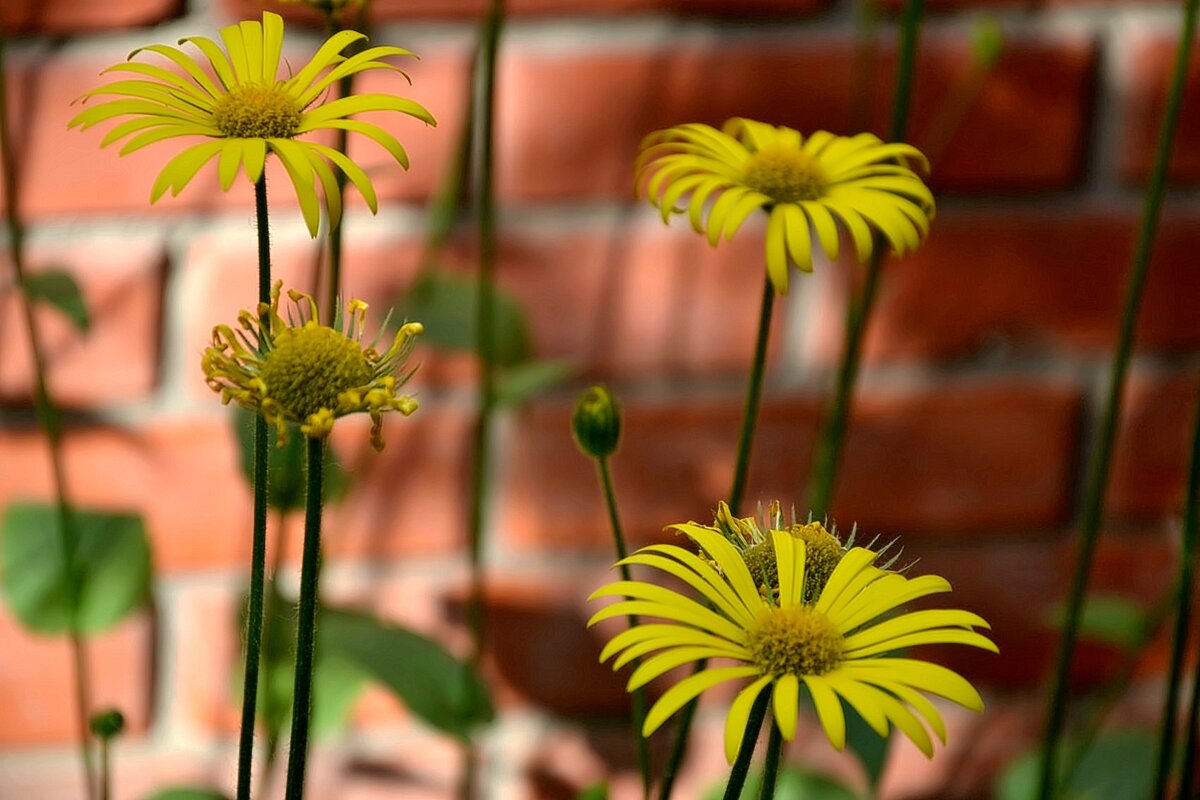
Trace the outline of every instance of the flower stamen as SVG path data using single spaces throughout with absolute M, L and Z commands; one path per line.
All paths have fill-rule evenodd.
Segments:
M 843 638 L 829 617 L 806 606 L 794 606 L 787 608 L 771 608 L 747 632 L 746 646 L 752 662 L 766 674 L 775 676 L 790 675 L 823 675 L 835 669 L 840 663 L 844 648 Z
M 775 204 L 817 200 L 825 193 L 826 181 L 818 163 L 801 150 L 776 146 L 768 146 L 750 155 L 743 168 L 745 182 L 747 186 L 767 196 Z
M 214 126 L 229 138 L 293 138 L 302 120 L 301 110 L 291 95 L 279 84 L 269 85 L 254 83 L 248 83 L 232 87 L 220 98 L 213 110 Z

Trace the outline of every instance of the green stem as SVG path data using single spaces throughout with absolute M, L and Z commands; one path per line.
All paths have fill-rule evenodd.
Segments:
M 496 366 L 492 333 L 494 328 L 495 302 L 496 218 L 494 188 L 495 139 L 495 84 L 497 56 L 505 11 L 505 0 L 492 0 L 483 23 L 479 56 L 480 66 L 478 77 L 481 83 L 479 114 L 478 232 L 480 249 L 475 336 L 480 369 L 478 411 L 474 432 L 474 457 L 471 469 L 468 532 L 470 583 L 466 609 L 466 618 L 471 637 L 470 664 L 476 668 L 480 665 L 484 646 L 483 575 L 483 535 L 492 425 L 496 402 Z M 477 767 L 474 743 L 468 739 L 459 796 L 466 800 L 474 796 Z
M 762 782 L 759 796 L 759 800 L 774 800 L 782 749 L 783 737 L 777 724 L 771 723 Z
M 3 173 L 6 224 L 8 232 L 10 253 L 16 284 L 22 293 L 22 316 L 33 360 L 34 395 L 37 417 L 46 437 L 50 455 L 52 481 L 62 557 L 62 570 L 68 593 L 68 605 L 72 612 L 68 625 L 67 634 L 72 664 L 78 742 L 86 797 L 91 800 L 97 795 L 89 726 L 90 689 L 84 640 L 76 618 L 79 602 L 80 569 L 77 560 L 78 534 L 67 490 L 60 415 L 47 383 L 47 363 L 44 348 L 34 314 L 33 303 L 27 294 L 28 278 L 24 256 L 24 227 L 20 217 L 16 158 L 13 152 L 7 93 L 7 74 L 5 56 L 7 38 L 0 33 L 0 169 Z
M 1191 630 L 1191 604 L 1194 582 L 1194 562 L 1196 557 L 1197 527 L 1200 523 L 1197 510 L 1200 487 L 1200 398 L 1198 398 L 1193 433 L 1183 512 L 1181 554 L 1177 592 L 1178 607 L 1172 645 L 1167 688 L 1165 695 L 1158 753 L 1157 769 L 1151 797 L 1157 800 L 1165 798 L 1174 750 L 1177 716 L 1178 695 L 1182 678 L 1184 653 Z
M 729 501 L 731 512 L 735 515 L 739 513 L 748 474 L 751 450 L 758 415 L 765 372 L 766 354 L 773 309 L 775 293 L 769 278 L 764 278 L 756 343 L 747 385 Z M 677 775 L 687 751 L 688 742 L 699 698 L 686 703 L 681 713 L 659 793 L 659 800 L 669 800 Z M 693 674 L 697 674 L 707 668 L 707 659 L 701 659 L 695 663 Z
M 318 585 L 323 482 L 323 439 L 307 438 L 307 474 L 305 523 L 299 595 L 292 719 L 286 777 L 285 800 L 301 800 L 303 793 L 311 711 L 311 698 L 318 602 Z
M 1148 185 L 1131 271 L 1126 289 L 1116 349 L 1112 359 L 1109 389 L 1088 471 L 1088 480 L 1084 497 L 1078 557 L 1068 596 L 1065 621 L 1057 652 L 1052 690 L 1043 738 L 1038 798 L 1049 800 L 1056 785 L 1055 767 L 1066 714 L 1070 662 L 1077 638 L 1086 588 L 1097 541 L 1111 464 L 1111 458 L 1136 324 L 1153 242 L 1166 190 L 1167 168 L 1181 103 L 1187 66 L 1195 30 L 1198 0 L 1188 0 L 1185 10 L 1183 26 L 1155 158 Z
M 830 509 L 841 459 L 852 398 L 861 362 L 864 333 L 876 298 L 886 242 L 880 235 L 875 234 L 872 253 L 868 261 L 861 291 L 851 296 L 846 317 L 842 359 L 839 365 L 832 406 L 822 425 L 816 451 L 809 497 L 809 508 L 815 520 L 826 517 Z M 901 25 L 896 85 L 889 135 L 891 141 L 903 141 L 907 132 L 912 85 L 924 0 L 907 0 Z
M 268 478 L 269 444 L 267 423 L 261 415 L 255 415 L 253 486 L 254 502 L 250 575 L 245 637 L 245 663 L 239 741 L 236 800 L 249 800 L 251 793 L 254 739 L 262 643 L 268 501 Z M 264 174 L 255 185 L 259 304 L 270 302 L 271 278 L 270 245 L 266 178 Z
M 1185 729 L 1185 738 L 1178 797 L 1182 800 L 1188 797 L 1195 797 L 1200 790 L 1200 786 L 1195 787 L 1197 791 L 1188 792 L 1192 788 L 1196 773 L 1197 752 L 1200 747 L 1200 700 L 1200 667 L 1193 669 L 1193 681 Z M 1198 645 L 1197 662 L 1200 663 L 1200 647 Z M 1194 559 L 1197 553 L 1193 552 L 1189 556 Z M 1200 646 L 1200 638 L 1196 642 Z
M 649 799 L 651 784 L 650 758 L 647 738 L 642 733 L 646 715 L 646 696 L 644 687 L 640 687 L 631 693 L 632 705 L 632 714 L 638 766 L 642 777 L 643 797 Z M 618 561 L 622 563 L 628 554 L 620 521 L 607 457 L 600 456 L 595 459 L 597 471 L 605 501 L 614 541 L 614 547 Z M 627 582 L 632 581 L 631 571 L 628 564 L 619 563 L 619 569 L 623 580 Z M 628 616 L 630 628 L 640 624 L 637 614 Z M 640 663 L 640 659 L 635 659 L 633 667 Z
M 101 737 L 98 745 L 99 751 L 99 800 L 109 800 L 111 793 L 110 746 L 110 740 L 106 737 Z
M 754 702 L 748 716 L 746 728 L 722 800 L 739 800 L 749 771 L 751 759 L 756 746 L 771 694 L 770 690 L 763 690 Z

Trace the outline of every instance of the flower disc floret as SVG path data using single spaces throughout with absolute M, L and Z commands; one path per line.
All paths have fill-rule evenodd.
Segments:
M 635 167 L 637 190 L 647 195 L 668 223 L 672 213 L 685 211 L 694 230 L 706 235 L 711 245 L 732 237 L 755 209 L 767 212 L 765 247 L 768 275 L 778 293 L 787 293 L 789 265 L 811 272 L 816 243 L 831 260 L 838 259 L 841 229 L 850 235 L 858 261 L 865 262 L 873 253 L 877 234 L 899 255 L 915 250 L 926 235 L 935 209 L 934 198 L 916 171 L 928 172 L 928 162 L 918 149 L 904 143 L 886 143 L 868 132 L 845 138 L 820 130 L 806 137 L 794 129 L 734 117 L 719 130 L 703 124 L 684 124 L 652 133 L 643 140 Z
M 287 321 L 279 314 L 281 282 L 274 284 L 271 304 L 260 304 L 257 313 L 241 312 L 238 331 L 226 325 L 215 326 L 211 345 L 205 352 L 201 363 L 209 386 L 221 396 L 223 403 L 235 402 L 261 414 L 267 422 L 277 427 L 279 445 L 285 443 L 289 424 L 298 425 L 302 434 L 312 438 L 327 437 L 337 418 L 362 411 L 371 415 L 371 446 L 382 451 L 382 413 L 397 411 L 406 416 L 418 409 L 416 399 L 395 391 L 409 379 L 416 369 L 403 370 L 421 326 L 414 322 L 400 326 L 387 349 L 380 354 L 373 343 L 364 347 L 362 341 L 367 304 L 353 299 L 342 316 L 345 321 L 333 327 L 322 325 L 312 297 L 295 291 L 287 293 L 293 305 Z
M 806 606 L 793 606 L 787 609 L 771 608 L 746 631 L 746 646 L 752 661 L 764 674 L 779 677 L 789 674 L 798 675 L 823 675 L 838 667 L 844 648 L 844 638 L 826 616 Z
M 108 67 L 103 73 L 123 73 L 126 77 L 83 93 L 80 102 L 103 96 L 111 98 L 85 108 L 67 124 L 85 130 L 97 124 L 120 119 L 101 140 L 102 147 L 124 139 L 121 156 L 160 141 L 184 137 L 189 143 L 162 168 L 150 191 L 150 203 L 157 202 L 168 190 L 176 197 L 200 170 L 215 158 L 221 188 L 228 191 L 241 171 L 252 185 L 261 179 L 268 154 L 277 156 L 293 185 L 310 235 L 317 236 L 323 205 L 333 226 L 342 214 L 342 192 L 335 169 L 359 190 L 372 213 L 377 212 L 377 197 L 366 171 L 357 162 L 330 146 L 300 138 L 308 133 L 332 130 L 348 131 L 372 139 L 406 170 L 410 162 L 401 141 L 379 125 L 355 118 L 365 112 L 398 112 L 435 126 L 434 117 L 419 103 L 388 93 L 337 96 L 332 90 L 340 80 L 368 70 L 389 70 L 408 76 L 383 58 L 415 56 L 411 51 L 391 46 L 366 47 L 347 57 L 346 48 L 367 37 L 354 30 L 340 30 L 329 37 L 306 64 L 282 77 L 284 26 L 280 15 L 264 11 L 261 21 L 248 20 L 220 29 L 221 44 L 202 36 L 187 37 L 178 42 L 196 47 L 200 60 L 178 46 L 152 45 L 134 51 L 127 62 Z M 140 54 L 154 54 L 167 64 L 135 60 Z M 330 10 L 340 13 L 348 4 L 336 3 Z

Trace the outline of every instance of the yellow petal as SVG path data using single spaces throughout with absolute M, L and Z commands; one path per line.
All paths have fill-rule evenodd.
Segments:
M 758 674 L 757 667 L 723 667 L 705 670 L 684 679 L 667 690 L 650 709 L 643 726 L 643 736 L 649 736 L 680 708 L 703 692 L 721 683 L 731 680 Z
M 742 742 L 747 733 L 749 715 L 753 705 L 763 690 L 772 680 L 771 676 L 763 676 L 741 690 L 735 698 L 727 715 L 724 736 L 725 753 L 728 763 L 733 764 L 736 758 Z M 754 731 L 753 735 L 757 738 L 759 731 Z
M 841 703 L 836 694 L 826 681 L 821 676 L 804 676 L 803 679 L 812 697 L 819 719 L 832 745 L 840 752 L 845 746 L 845 718 L 842 710 Z
M 788 289 L 788 267 L 786 251 L 784 216 L 780 207 L 776 206 L 771 212 L 768 218 L 766 233 L 766 255 L 768 275 L 778 294 L 786 296 Z
M 799 680 L 796 675 L 788 674 L 779 678 L 775 683 L 773 697 L 774 716 L 782 737 L 787 741 L 792 741 L 795 735 L 799 708 Z

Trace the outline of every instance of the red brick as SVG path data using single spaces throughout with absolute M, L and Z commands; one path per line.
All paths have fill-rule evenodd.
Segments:
M 127 0 L 97 3 L 93 0 L 6 0 L 0 7 L 0 30 L 9 35 L 34 33 L 49 34 L 75 33 L 126 28 L 156 24 L 180 14 L 185 4 L 180 0 Z
M 84 90 L 105 83 L 100 70 L 127 57 L 126 45 L 114 43 L 108 56 L 16 62 L 9 78 L 14 119 L 26 121 L 13 135 L 21 170 L 22 208 L 28 218 L 108 213 L 210 213 L 253 207 L 253 189 L 241 178 L 228 193 L 221 192 L 213 163 L 196 176 L 176 199 L 168 194 L 152 207 L 148 202 L 153 181 L 172 156 L 182 148 L 181 141 L 160 143 L 121 157 L 115 145 L 101 151 L 99 145 L 108 124 L 83 132 L 66 126 L 81 107 L 73 103 Z M 423 103 L 442 124 L 435 130 L 416 120 L 395 114 L 372 119 L 397 134 L 408 150 L 413 171 L 407 173 L 387 161 L 375 143 L 355 144 L 351 135 L 350 153 L 371 173 L 382 199 L 426 197 L 438 182 L 454 146 L 465 89 L 465 62 L 460 51 L 423 53 L 424 59 L 403 65 L 414 81 L 411 87 L 392 72 L 385 76 L 366 75 L 360 83 L 362 92 L 384 88 Z M 268 160 L 268 183 L 280 188 L 270 194 L 275 215 L 295 215 L 295 199 L 288 178 L 275 159 Z M 291 63 L 303 63 L 312 50 L 292 47 Z M 103 191 L 83 190 L 79 187 L 103 187 Z
M 1163 35 L 1147 32 L 1131 35 L 1127 44 L 1129 71 L 1122 79 L 1127 89 L 1122 95 L 1124 101 L 1119 118 L 1123 124 L 1122 158 L 1120 162 L 1123 177 L 1131 183 L 1145 180 L 1152 165 L 1162 122 L 1170 76 L 1176 58 L 1178 35 Z M 1170 179 L 1176 184 L 1193 184 L 1200 180 L 1200 56 L 1193 47 L 1169 168 Z
M 866 534 L 924 533 L 955 537 L 971 532 L 1050 527 L 1064 523 L 1069 510 L 1080 403 L 1076 390 L 1057 384 L 1041 386 L 1006 381 L 930 385 L 917 390 L 864 392 L 852 420 L 834 518 L 847 528 L 856 521 Z M 623 397 L 627 414 L 622 447 L 611 462 L 626 535 L 632 547 L 670 536 L 660 530 L 670 523 L 711 519 L 711 511 L 728 492 L 741 407 L 735 399 L 690 398 L 687 403 L 649 402 Z M 577 452 L 569 433 L 569 404 L 546 401 L 523 412 L 512 449 L 504 462 L 500 511 L 503 528 L 516 546 L 608 551 L 611 537 L 591 464 Z M 810 398 L 767 396 L 756 437 L 745 510 L 772 499 L 798 504 L 815 437 L 816 409 Z
M 498 181 L 505 196 L 520 201 L 632 197 L 632 168 L 640 139 L 653 130 L 688 121 L 719 125 L 728 117 L 742 115 L 808 131 L 821 128 L 847 134 L 851 126 L 855 45 L 844 39 L 828 38 L 798 46 L 793 42 L 771 41 L 675 45 L 656 50 L 622 50 L 580 54 L 575 49 L 562 53 L 514 52 L 507 56 L 499 92 L 504 104 L 499 117 L 500 165 Z M 1094 59 L 1092 43 L 1078 37 L 1056 37 L 1013 43 L 992 71 L 933 170 L 936 186 L 961 191 L 1036 189 L 1070 186 L 1080 179 L 1087 98 Z M 922 40 L 912 115 L 912 141 L 919 146 L 926 132 L 919 122 L 932 119 L 970 61 L 969 45 L 954 38 L 929 36 Z M 875 128 L 882 128 L 889 109 L 894 52 L 881 47 L 875 71 Z
M 72 660 L 66 637 L 36 635 L 28 632 L 4 610 L 0 610 L 0 647 L 6 655 L 0 662 L 0 700 L 6 710 L 0 717 L 0 746 L 21 746 L 74 743 L 77 736 Z M 126 716 L 128 736 L 136 736 L 147 728 L 151 712 L 153 635 L 150 620 L 144 615 L 139 615 L 107 633 L 89 640 L 86 649 L 92 699 L 91 711 L 107 707 L 116 707 Z
M 1114 455 L 1106 509 L 1113 514 L 1126 516 L 1177 515 L 1182 508 L 1186 473 L 1200 383 L 1192 371 L 1161 373 L 1137 371 L 1130 376 Z
M 26 256 L 33 274 L 46 269 L 67 269 L 80 284 L 91 318 L 91 331 L 82 335 L 58 311 L 42 306 L 35 317 L 48 367 L 50 388 L 56 402 L 64 405 L 86 407 L 144 399 L 155 387 L 158 369 L 159 323 L 161 316 L 161 278 L 165 260 L 161 243 L 155 239 L 128 237 L 98 237 L 35 248 Z M 0 398 L 31 403 L 33 367 L 23 312 L 16 296 L 10 294 L 0 301 Z M 0 258 L 4 271 L 11 270 L 6 253 Z
M 753 17 L 769 15 L 805 14 L 827 6 L 829 0 L 512 0 L 506 4 L 506 13 L 513 17 L 560 15 L 606 16 L 642 12 L 670 13 L 682 16 L 707 15 L 726 17 Z M 372 17 L 375 22 L 427 18 L 480 19 L 487 7 L 485 0 L 376 0 L 372 8 Z M 312 25 L 322 25 L 325 19 L 320 13 L 294 5 L 275 2 L 267 5 L 293 20 Z M 226 16 L 237 19 L 257 16 L 263 6 L 250 0 L 222 0 L 221 7 Z
M 1060 350 L 1107 351 L 1114 343 L 1133 250 L 1136 222 L 1128 217 L 1110 214 L 1089 214 L 1064 218 L 1038 213 L 939 215 L 927 242 L 915 254 L 887 265 L 865 346 L 866 358 L 875 361 L 912 359 L 949 360 L 969 358 L 996 348 L 1020 354 Z M 1192 255 L 1200 245 L 1200 236 L 1190 218 L 1177 217 L 1164 220 L 1154 249 L 1137 332 L 1137 347 L 1154 351 L 1184 351 L 1200 347 L 1200 322 L 1187 299 L 1200 290 Z M 841 330 L 823 333 L 826 362 L 840 357 Z

